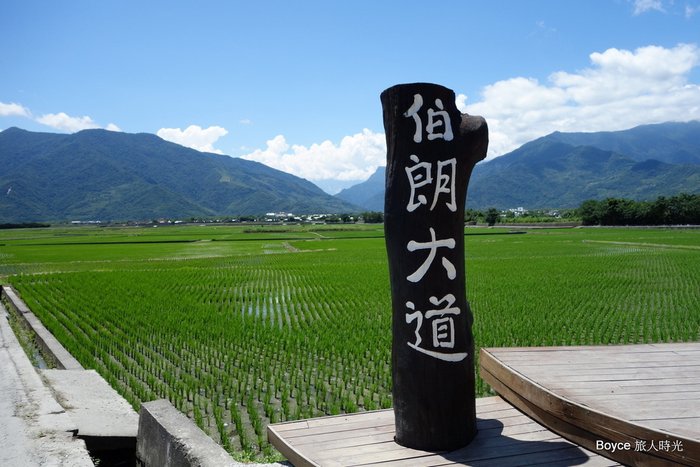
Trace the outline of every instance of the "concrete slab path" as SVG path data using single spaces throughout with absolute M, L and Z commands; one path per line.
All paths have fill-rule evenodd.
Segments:
M 0 465 L 25 466 L 92 466 L 92 462 L 83 441 L 73 436 L 77 428 L 70 417 L 54 398 L 51 392 L 43 383 L 39 375 L 22 349 L 9 324 L 7 310 L 0 302 L 0 447 Z
M 57 399 L 75 422 L 80 436 L 111 437 L 125 437 L 136 438 L 138 430 L 139 416 L 122 396 L 118 394 L 95 370 L 64 370 L 47 369 L 38 371 L 52 389 Z

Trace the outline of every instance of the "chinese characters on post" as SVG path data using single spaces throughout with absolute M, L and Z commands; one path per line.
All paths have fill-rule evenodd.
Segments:
M 428 140 L 433 140 L 438 138 L 442 138 L 447 141 L 451 141 L 453 138 L 452 128 L 449 115 L 444 109 L 441 99 L 435 98 L 435 105 L 440 110 L 436 111 L 432 108 L 427 109 L 428 120 L 426 126 L 427 135 Z M 414 100 L 412 105 L 404 114 L 405 117 L 413 117 L 416 127 L 413 138 L 415 143 L 421 143 L 423 136 L 423 127 L 422 120 L 419 113 L 423 105 L 423 98 L 421 94 L 414 94 Z M 442 133 L 433 131 L 437 128 L 442 129 Z
M 420 346 L 422 339 L 419 332 L 424 319 L 438 318 L 432 321 L 432 346 L 435 348 L 443 348 L 454 349 L 454 320 L 452 316 L 445 316 L 450 315 L 456 316 L 460 314 L 460 309 L 452 306 L 455 302 L 455 298 L 451 293 L 439 300 L 434 295 L 428 300 L 434 305 L 438 305 L 444 302 L 448 303 L 445 308 L 428 310 L 424 314 L 419 311 L 415 311 L 415 305 L 411 301 L 406 302 L 406 307 L 414 312 L 406 314 L 406 322 L 411 324 L 414 320 L 418 322 L 415 332 L 415 342 L 407 344 L 416 350 L 432 357 L 447 361 L 458 361 L 463 359 L 467 356 L 467 352 L 441 352 L 424 348 Z
M 415 195 L 417 191 L 421 192 L 423 188 L 427 186 L 426 191 L 432 187 L 433 180 L 431 175 L 432 171 L 432 165 L 425 162 L 420 162 L 419 158 L 415 155 L 411 155 L 410 158 L 414 165 L 405 169 L 408 177 L 411 189 L 409 202 L 406 208 L 408 212 L 413 212 L 422 205 L 427 205 L 428 200 L 424 194 Z M 430 207 L 430 212 L 436 207 L 440 195 L 443 194 L 449 198 L 444 204 L 450 211 L 455 212 L 457 207 L 455 197 L 455 184 L 456 159 L 454 158 L 445 161 L 437 161 L 437 178 L 436 185 L 433 189 L 434 193 Z
M 438 159 L 435 163 L 421 162 L 418 155 L 412 154 L 408 157 L 413 165 L 404 167 L 410 188 L 409 200 L 406 206 L 406 212 L 420 214 L 420 210 L 423 206 L 430 211 L 437 209 L 446 209 L 453 214 L 457 210 L 455 188 L 457 161 L 455 157 L 444 160 Z M 461 313 L 460 307 L 454 307 L 455 297 L 451 294 L 444 296 L 443 301 L 449 301 L 450 308 L 442 312 L 436 310 L 416 311 L 413 301 L 406 301 L 406 307 L 413 311 L 405 316 L 407 324 L 417 321 L 416 340 L 408 345 L 418 351 L 435 358 L 446 361 L 458 361 L 467 357 L 467 352 L 440 351 L 440 348 L 454 349 L 454 317 L 445 317 L 444 314 L 457 315 Z M 413 139 L 414 143 L 422 143 L 424 130 L 428 141 L 439 139 L 453 141 L 453 134 L 450 116 L 444 109 L 441 99 L 435 98 L 435 105 L 439 110 L 427 108 L 427 123 L 424 128 L 420 112 L 424 101 L 420 92 L 413 95 L 413 104 L 403 115 L 414 120 L 415 128 Z M 410 240 L 406 247 L 408 251 L 429 250 L 428 256 L 416 271 L 405 278 L 409 281 L 417 284 L 422 280 L 436 258 L 439 248 L 455 249 L 455 238 L 436 239 L 435 227 L 429 226 L 430 241 L 424 242 Z M 433 339 L 426 343 L 433 348 L 420 347 L 422 340 L 420 333 L 424 318 L 428 320 L 436 317 L 430 326 Z M 445 255 L 440 260 L 448 280 L 455 280 L 457 276 L 455 266 Z M 447 199 L 438 206 L 441 194 Z M 429 299 L 435 305 L 439 304 L 434 296 Z M 432 199 L 429 209 L 426 194 Z M 448 346 L 442 338 L 449 335 Z M 432 177 L 434 165 L 436 177 Z
M 464 265 L 464 205 L 469 177 L 475 164 L 486 156 L 488 132 L 484 119 L 461 114 L 456 108 L 454 92 L 438 85 L 420 83 L 394 86 L 381 95 L 387 142 L 387 168 L 385 210 L 385 232 L 392 292 L 392 368 L 396 439 L 399 444 L 418 449 L 452 449 L 466 445 L 476 434 L 474 395 L 474 358 L 471 332 L 472 316 L 467 302 Z

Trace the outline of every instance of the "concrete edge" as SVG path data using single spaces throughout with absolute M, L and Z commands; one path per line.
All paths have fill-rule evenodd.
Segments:
M 138 414 L 133 408 L 96 370 L 78 370 L 40 369 L 38 371 L 46 385 L 51 388 L 57 400 L 72 418 L 78 428 L 78 436 L 82 438 L 94 437 L 109 440 L 131 439 L 132 448 L 135 448 L 138 425 Z
M 167 465 L 172 466 L 184 466 L 195 465 L 204 467 L 229 466 L 235 466 L 244 465 L 235 462 L 227 452 L 168 401 L 163 399 L 142 403 L 139 415 L 139 423 L 137 439 L 137 457 L 146 467 Z
M 85 441 L 76 436 L 77 429 L 71 417 L 55 399 L 51 391 L 46 386 L 22 348 L 7 319 L 10 312 L 1 302 L 0 305 L 0 380 L 2 404 L 0 408 L 0 465 L 30 465 L 93 466 Z
M 30 328 L 36 337 L 37 343 L 41 350 L 53 358 L 58 368 L 63 369 L 85 369 L 60 343 L 48 330 L 27 306 L 11 286 L 2 286 L 2 295 L 6 298 L 8 303 Z

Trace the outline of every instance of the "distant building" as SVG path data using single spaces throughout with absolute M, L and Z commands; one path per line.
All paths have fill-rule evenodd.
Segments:
M 280 211 L 281 212 L 270 212 L 265 214 L 265 220 L 268 222 L 273 222 L 286 221 L 293 220 L 295 216 L 293 213 L 284 212 Z
M 516 217 L 524 216 L 524 215 L 528 214 L 528 210 L 527 210 L 523 207 L 519 207 L 515 208 L 511 208 L 507 211 L 511 213 Z

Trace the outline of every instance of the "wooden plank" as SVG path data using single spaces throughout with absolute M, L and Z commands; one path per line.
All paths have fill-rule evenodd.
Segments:
M 570 445 L 561 449 L 553 449 L 528 453 L 517 453 L 513 455 L 501 455 L 489 458 L 466 460 L 448 454 L 441 456 L 426 456 L 419 458 L 393 461 L 389 463 L 381 463 L 382 466 L 401 467 L 416 467 L 466 465 L 482 467 L 505 467 L 529 465 L 543 466 L 550 465 L 561 467 L 565 465 L 608 466 L 618 466 L 619 464 L 608 459 L 604 458 Z M 376 466 L 381 464 L 372 462 L 358 465 L 367 466 Z
M 293 430 L 284 432 L 287 439 L 293 439 L 296 437 L 313 435 L 332 432 L 349 435 L 354 431 L 361 429 L 367 429 L 379 426 L 392 426 L 394 425 L 393 421 L 389 422 L 385 420 L 378 421 L 377 419 L 365 419 L 358 421 L 354 421 L 351 419 L 344 425 L 339 425 L 335 424 L 328 426 L 318 426 L 306 429 Z
M 275 429 L 274 425 L 268 425 L 267 432 L 268 441 L 287 459 L 296 467 L 320 467 L 319 465 L 301 451 L 297 449 L 290 443 L 279 433 Z
M 686 350 L 679 350 L 675 351 L 676 354 L 680 356 L 696 358 L 700 352 L 700 350 L 696 349 L 690 349 L 690 348 Z
M 269 425 L 268 430 L 269 441 L 296 466 L 318 465 L 324 466 L 377 465 L 405 465 L 415 467 L 437 465 L 522 465 L 522 459 L 529 459 L 535 463 L 557 462 L 561 464 L 611 465 L 611 461 L 600 462 L 598 456 L 563 440 L 558 436 L 526 416 L 498 397 L 477 399 L 478 435 L 469 446 L 449 453 L 435 453 L 404 448 L 393 441 L 393 426 L 367 424 L 368 414 L 363 413 L 318 419 Z M 383 420 L 394 420 L 389 411 L 385 411 Z M 344 419 L 346 429 L 337 423 L 340 417 Z M 374 417 L 376 421 L 383 418 Z
M 561 438 L 550 431 L 542 429 L 536 430 L 531 430 L 527 429 L 523 433 L 513 434 L 509 437 L 501 436 L 492 436 L 478 439 L 472 442 L 466 450 L 462 449 L 459 451 L 467 451 L 471 456 L 478 455 L 482 455 L 486 451 L 498 447 L 499 451 L 504 447 L 508 447 L 518 444 L 523 441 L 539 441 L 560 440 Z M 365 456 L 370 457 L 376 461 L 387 453 L 395 451 L 402 451 L 424 455 L 425 451 L 418 451 L 404 448 L 395 444 L 390 440 L 383 443 L 372 443 L 365 445 L 360 456 Z M 355 448 L 349 448 L 346 446 L 328 449 L 324 443 L 323 448 L 323 457 L 332 458 L 339 458 L 346 455 L 354 456 L 359 454 Z M 398 455 L 389 455 L 389 459 L 398 459 Z M 454 451 L 451 455 L 457 455 Z
M 565 369 L 567 365 L 579 363 L 583 365 L 580 370 L 613 368 L 617 367 L 626 368 L 660 368 L 689 365 L 694 366 L 698 365 L 698 359 L 691 355 L 683 356 L 676 353 L 657 353 L 653 354 L 627 353 L 612 353 L 607 351 L 596 355 L 592 352 L 588 355 L 575 356 L 571 355 L 558 355 L 554 353 L 540 353 L 536 356 L 547 360 L 541 364 L 536 364 L 536 359 L 532 357 L 525 359 L 493 354 L 500 360 L 509 364 L 515 365 L 524 370 L 535 371 L 557 366 Z M 576 368 L 568 368 L 573 371 Z
M 389 423 L 394 423 L 394 417 L 392 409 L 385 409 L 381 410 L 371 411 L 348 415 L 347 414 L 315 418 L 289 422 L 285 422 L 276 424 L 276 431 L 281 432 L 293 430 L 318 427 L 343 426 L 351 420 L 357 422 L 371 420 L 389 420 Z
M 700 426 L 700 417 L 687 417 L 683 419 L 671 418 L 659 418 L 651 420 L 632 420 L 637 424 L 645 426 L 650 426 L 654 427 L 662 423 L 664 427 L 663 431 L 673 436 L 677 435 L 683 435 L 687 437 L 695 436 L 697 432 L 697 427 Z
M 352 446 L 358 446 L 383 442 L 393 441 L 394 427 L 392 425 L 356 430 L 349 432 L 334 432 L 317 434 L 313 436 L 296 437 L 290 440 L 296 448 L 311 444 L 322 444 L 324 449 Z M 535 423 L 527 417 L 510 407 L 511 414 L 506 419 L 508 424 L 500 423 L 493 425 L 489 424 L 489 420 L 483 420 L 479 425 L 479 436 L 484 439 L 493 437 L 517 435 L 547 430 L 543 427 Z
M 548 353 L 555 352 L 562 353 L 569 352 L 573 354 L 581 354 L 584 352 L 591 351 L 598 354 L 602 351 L 621 351 L 627 353 L 673 352 L 687 351 L 692 352 L 700 352 L 697 342 L 682 342 L 678 343 L 659 343 L 637 344 L 603 345 L 558 346 L 513 347 L 491 348 L 487 350 L 503 355 L 511 354 L 521 356 L 531 353 L 536 353 L 543 352 Z
M 671 392 L 637 393 L 629 394 L 625 393 L 612 395 L 618 400 L 633 400 L 639 404 L 661 401 L 700 401 L 700 390 L 684 392 Z M 605 401 L 611 398 L 611 394 L 577 394 L 576 399 L 584 402 L 588 401 L 592 404 L 598 403 L 598 401 Z
M 579 448 L 550 433 L 551 438 L 528 440 L 497 445 L 479 445 L 477 440 L 473 441 L 468 448 L 461 449 L 450 453 L 437 454 L 403 449 L 399 447 L 392 449 L 386 449 L 378 453 L 350 453 L 346 456 L 332 456 L 321 460 L 322 465 L 332 462 L 338 462 L 342 465 L 349 466 L 375 464 L 386 462 L 393 466 L 402 464 L 417 467 L 439 465 L 476 465 L 490 461 L 497 465 L 507 464 L 506 460 L 516 459 L 532 453 L 538 457 L 557 456 L 567 453 L 562 457 L 569 457 L 571 453 L 565 450 L 574 448 L 582 459 L 588 459 L 587 455 Z
M 578 445 L 595 452 L 595 441 L 597 438 L 608 442 L 608 436 L 599 436 L 595 438 L 591 436 L 591 433 L 582 428 L 574 421 L 570 422 L 565 418 L 561 418 L 550 413 L 529 400 L 499 381 L 496 377 L 490 374 L 482 366 L 481 371 L 481 376 L 507 400 L 539 423 Z M 637 460 L 627 452 L 623 452 L 622 455 L 618 454 L 615 460 L 631 466 Z M 633 443 L 634 439 L 630 436 L 626 441 Z M 648 465 L 658 465 L 662 467 L 663 463 L 651 463 Z
M 632 373 L 635 371 L 651 369 L 652 371 L 659 370 L 663 371 L 665 367 L 686 368 L 691 371 L 698 368 L 698 363 L 686 361 L 674 361 L 631 363 L 626 361 L 616 362 L 603 361 L 591 362 L 584 367 L 572 368 L 571 362 L 540 364 L 532 364 L 529 359 L 527 364 L 522 363 L 518 363 L 518 370 L 526 373 L 537 372 L 539 369 L 546 373 L 551 371 L 555 371 L 559 374 L 565 375 L 570 374 L 589 374 L 593 375 L 614 373 L 617 370 L 621 370 L 627 373 Z M 502 361 L 514 364 L 511 359 L 502 359 Z M 496 354 L 494 355 L 500 359 L 501 357 Z
M 481 467 L 511 467 L 527 465 L 534 465 L 539 466 L 551 463 L 560 467 L 563 465 L 574 465 L 585 464 L 586 466 L 595 465 L 619 465 L 619 464 L 591 453 L 571 444 L 565 445 L 562 443 L 549 443 L 553 445 L 548 449 L 538 449 L 531 452 L 520 452 L 516 451 L 511 455 L 500 451 L 498 457 L 493 457 L 486 459 L 470 459 L 456 458 L 450 459 L 451 462 L 447 464 L 431 464 L 434 465 L 469 465 Z
M 322 465 L 332 461 L 337 461 L 345 465 L 360 465 L 370 462 L 375 463 L 411 459 L 415 465 L 430 465 L 438 459 L 448 459 L 460 462 L 465 462 L 505 455 L 524 454 L 532 452 L 552 450 L 572 446 L 550 431 L 543 430 L 518 436 L 518 439 L 505 437 L 491 438 L 486 442 L 476 439 L 470 444 L 468 449 L 462 449 L 446 454 L 435 454 L 401 447 L 392 442 L 365 446 L 360 450 L 353 448 L 344 448 L 328 450 L 324 450 L 317 458 Z M 558 440 L 561 445 L 554 442 Z
M 581 450 L 574 448 L 567 448 L 566 452 L 560 452 L 540 453 L 514 457 L 511 464 L 503 464 L 505 466 L 519 466 L 528 465 L 540 467 L 561 467 L 564 465 L 577 465 L 584 464 L 588 467 L 609 467 L 620 466 L 620 464 L 604 457 L 594 454 L 584 450 L 582 455 Z M 492 463 L 475 463 L 474 465 L 480 467 L 497 467 L 502 464 L 491 462 Z
M 676 387 L 681 390 L 686 386 L 695 386 L 700 384 L 700 377 L 679 379 L 669 381 L 663 380 L 652 380 L 638 381 L 634 380 L 620 381 L 600 381 L 576 382 L 562 383 L 555 380 L 544 382 L 550 390 L 582 388 L 591 388 L 598 387 L 603 388 L 608 387 L 612 384 L 621 388 L 636 388 L 645 390 L 648 392 L 657 392 L 660 390 Z
M 640 401 L 632 397 L 617 397 L 611 398 L 578 398 L 577 401 L 585 403 L 590 407 L 600 408 L 611 414 L 619 413 L 632 419 L 647 418 L 682 418 L 693 412 L 698 407 L 698 400 L 687 399 L 665 400 L 657 400 L 652 404 L 640 404 Z M 700 426 L 696 434 L 700 437 Z M 659 417 L 662 413 L 665 417 Z
M 697 397 L 688 396 L 697 392 L 700 381 L 697 370 L 700 363 L 700 344 L 648 345 L 527 349 L 519 353 L 513 349 L 482 349 L 480 360 L 482 376 L 505 398 L 529 415 L 568 438 L 593 450 L 597 439 L 634 443 L 638 440 L 668 440 L 672 436 L 686 446 L 684 453 L 669 453 L 615 452 L 616 459 L 625 463 L 649 462 L 662 464 L 670 460 L 681 463 L 700 463 L 700 433 L 693 431 L 691 419 L 700 412 Z M 601 377 L 591 371 L 576 375 L 570 368 L 590 370 L 591 365 L 608 369 Z M 642 404 L 645 395 L 651 395 L 654 403 Z M 576 398 L 582 394 L 596 394 L 597 398 Z M 620 368 L 621 374 L 614 374 L 614 367 Z M 674 419 L 673 430 L 667 419 Z M 566 375 L 558 373 L 567 366 Z M 665 417 L 665 428 L 661 423 L 661 416 Z M 667 396 L 674 393 L 678 396 L 673 399 Z M 646 368 L 651 362 L 658 366 Z M 644 425 L 635 422 L 645 420 Z M 687 423 L 682 420 L 689 415 Z
M 692 384 L 700 382 L 700 377 L 697 376 L 700 371 L 691 376 L 688 371 L 679 369 L 677 372 L 665 371 L 654 374 L 643 372 L 628 374 L 608 374 L 596 376 L 592 375 L 566 375 L 556 378 L 541 372 L 534 372 L 524 373 L 531 379 L 536 380 L 551 387 L 554 385 L 557 387 L 567 387 L 572 383 L 602 383 L 606 384 L 615 383 L 622 385 L 631 384 L 638 386 L 642 385 L 659 386 L 666 382 L 667 385 L 672 384 Z
M 295 440 L 293 444 L 297 448 L 302 448 L 312 450 L 316 450 L 318 446 L 322 446 L 323 450 L 343 448 L 354 448 L 369 445 L 382 443 L 393 442 L 394 438 L 394 427 L 367 435 L 365 431 L 358 431 L 354 436 L 345 438 L 345 437 L 318 435 Z
M 612 386 L 608 387 L 602 386 L 594 387 L 560 388 L 558 391 L 563 397 L 574 398 L 579 395 L 601 395 L 610 396 L 611 394 L 624 395 L 638 395 L 641 399 L 653 394 L 661 395 L 664 394 L 678 394 L 683 398 L 685 393 L 694 393 L 700 390 L 700 384 L 689 384 L 682 387 L 677 387 L 669 386 L 665 388 L 658 386 L 654 388 L 652 393 L 648 387 L 636 387 L 626 386 L 628 387 Z
M 280 428 L 290 449 L 303 465 L 339 466 L 344 465 L 366 465 L 419 466 L 450 465 L 507 466 L 528 463 L 540 465 L 598 465 L 637 464 L 665 466 L 672 462 L 681 465 L 700 465 L 700 343 L 620 346 L 517 349 L 483 349 L 481 357 L 481 374 L 499 393 L 516 407 L 517 411 L 497 397 L 476 400 L 479 434 L 466 448 L 447 453 L 436 453 L 403 448 L 393 441 L 393 419 L 391 409 L 382 413 L 349 415 L 298 422 Z M 637 441 L 656 444 L 656 450 L 643 451 L 633 449 L 596 452 L 596 442 L 628 442 L 633 448 Z M 671 451 L 668 447 L 673 442 L 682 443 L 682 450 Z M 600 454 L 616 458 L 611 461 Z M 658 449 L 661 441 L 665 449 Z
M 518 372 L 530 375 L 536 375 L 551 376 L 556 372 L 557 377 L 569 378 L 573 376 L 585 379 L 595 379 L 613 376 L 625 377 L 658 378 L 660 374 L 667 375 L 677 374 L 681 376 L 697 375 L 700 370 L 700 365 L 694 363 L 683 365 L 675 364 L 670 366 L 666 363 L 651 366 L 647 364 L 641 365 L 630 366 L 619 364 L 612 364 L 589 366 L 587 364 L 585 368 L 572 368 L 571 363 L 566 364 L 548 365 L 518 365 Z M 513 365 L 513 362 L 506 360 L 509 365 Z

